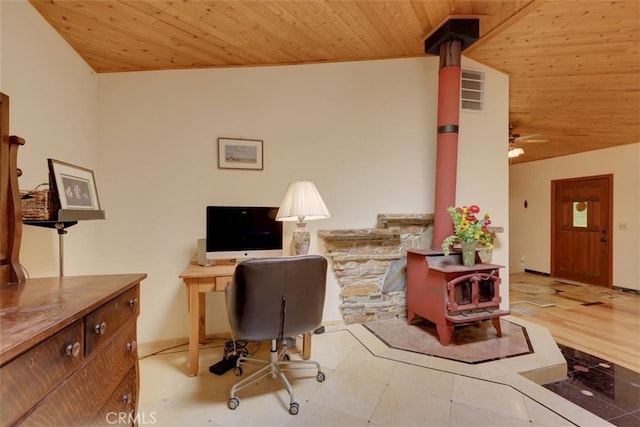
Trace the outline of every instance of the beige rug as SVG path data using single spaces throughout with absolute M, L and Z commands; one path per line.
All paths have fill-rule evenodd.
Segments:
M 523 282 L 510 282 L 510 291 L 513 291 L 530 295 L 545 295 L 557 293 L 552 287 L 544 285 L 539 285 L 531 284 Z
M 439 341 L 435 325 L 425 319 L 408 326 L 406 319 L 395 319 L 395 318 L 369 322 L 363 325 L 387 345 L 392 348 L 473 364 L 533 353 L 533 349 L 530 343 L 525 328 L 501 319 L 502 337 L 497 337 L 496 332 L 490 321 L 455 327 L 451 343 L 447 346 L 442 346 Z

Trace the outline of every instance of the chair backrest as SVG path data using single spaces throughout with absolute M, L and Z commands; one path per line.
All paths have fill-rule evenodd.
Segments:
M 302 333 L 310 332 L 321 325 L 325 297 L 327 265 L 327 261 L 323 256 L 315 255 L 250 259 L 239 263 L 236 267 L 231 284 L 226 287 L 226 300 L 229 322 L 235 338 L 252 341 L 258 341 L 292 337 Z

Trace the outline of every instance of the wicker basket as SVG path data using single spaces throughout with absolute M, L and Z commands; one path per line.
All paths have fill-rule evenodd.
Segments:
M 22 212 L 23 219 L 28 220 L 51 220 L 56 218 L 56 207 L 55 198 L 52 190 L 48 189 L 39 189 L 43 186 L 48 186 L 48 184 L 40 184 L 36 189 L 26 192 L 21 192 Z

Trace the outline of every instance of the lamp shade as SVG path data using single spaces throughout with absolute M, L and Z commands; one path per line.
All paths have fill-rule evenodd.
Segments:
M 314 183 L 307 181 L 298 181 L 290 184 L 287 189 L 278 211 L 276 219 L 280 221 L 301 221 L 321 219 L 330 217 L 330 214 Z

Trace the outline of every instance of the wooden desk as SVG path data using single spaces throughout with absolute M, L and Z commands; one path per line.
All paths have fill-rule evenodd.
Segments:
M 193 376 L 198 375 L 199 344 L 204 344 L 206 339 L 206 323 L 205 292 L 224 292 L 225 288 L 231 281 L 235 267 L 235 263 L 223 263 L 219 263 L 213 266 L 201 266 L 196 263 L 189 264 L 179 277 L 182 278 L 187 288 L 189 318 L 189 342 L 188 375 Z M 305 333 L 303 337 L 303 359 L 309 359 L 311 351 L 311 333 Z

